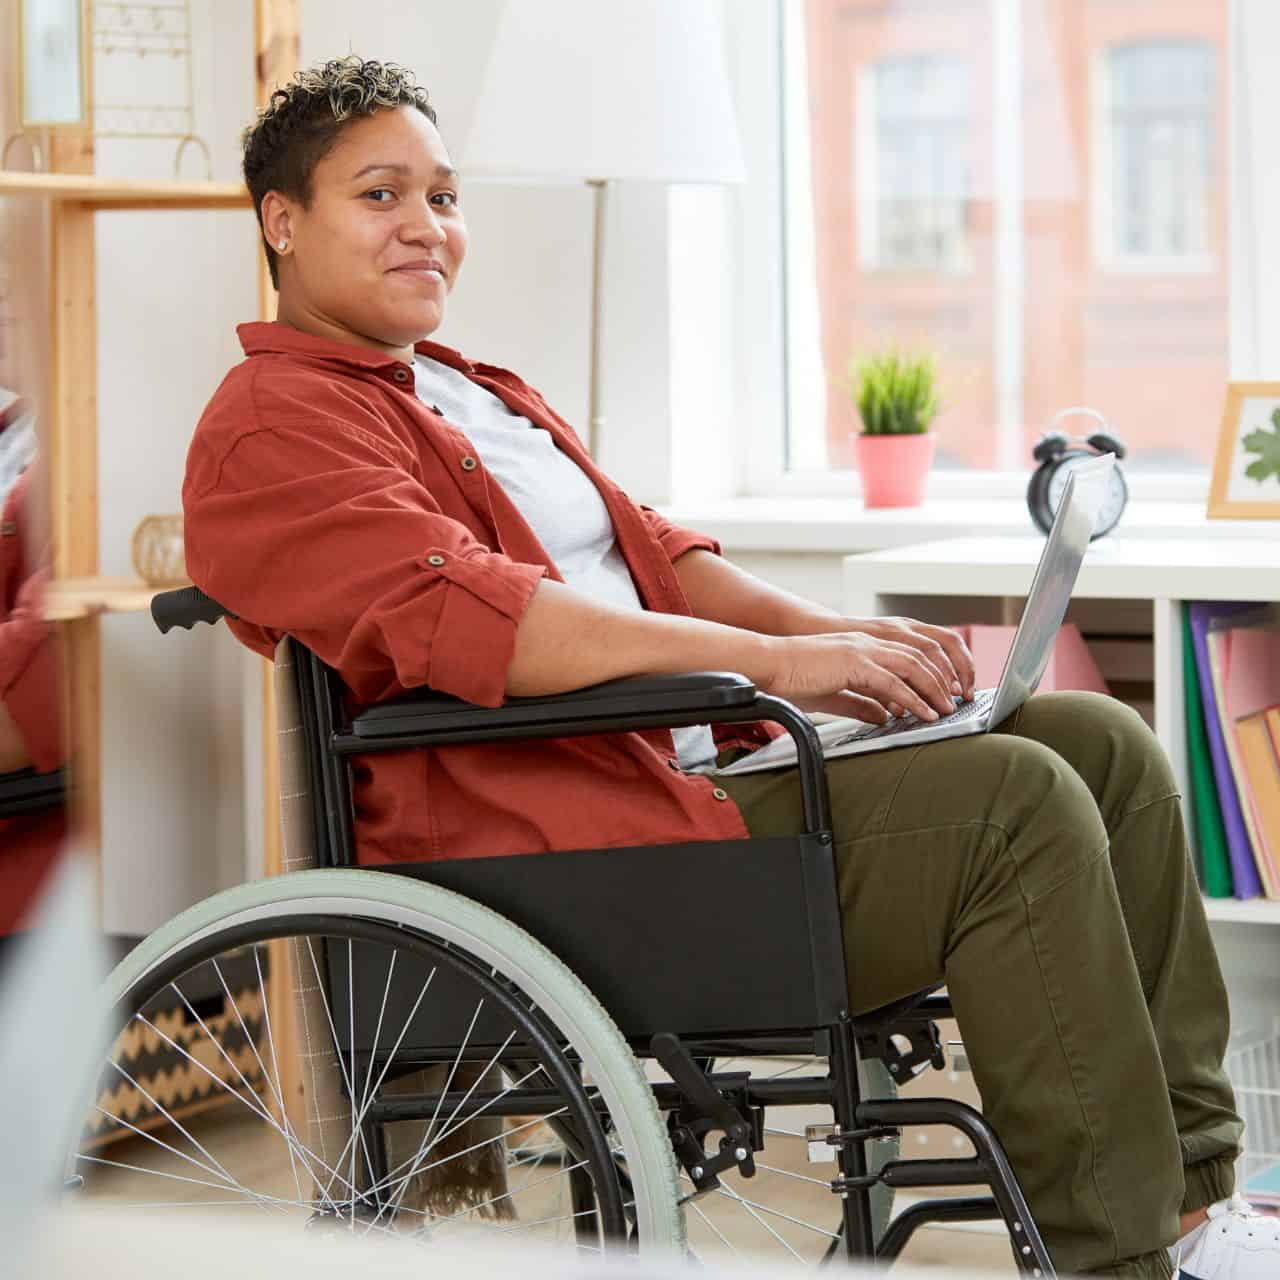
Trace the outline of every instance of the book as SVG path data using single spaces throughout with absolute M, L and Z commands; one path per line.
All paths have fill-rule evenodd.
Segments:
M 1260 798 L 1254 778 L 1242 754 L 1241 722 L 1280 703 L 1280 630 L 1274 610 L 1265 607 L 1260 613 L 1245 615 L 1224 631 L 1225 640 L 1217 642 L 1223 659 L 1224 711 L 1227 718 L 1227 742 L 1243 813 L 1252 839 L 1260 880 L 1268 898 L 1280 898 L 1280 844 L 1273 833 L 1269 838 L 1259 807 Z M 1270 752 L 1270 741 L 1264 721 L 1253 727 L 1249 734 L 1256 755 L 1258 734 L 1262 735 L 1264 747 Z M 1214 642 L 1214 629 L 1211 625 L 1210 642 Z
M 1229 898 L 1234 892 L 1221 807 L 1218 798 L 1203 712 L 1190 621 L 1190 607 L 1184 604 L 1182 610 L 1184 699 L 1190 790 L 1191 826 L 1201 887 L 1206 895 L 1213 898 Z
M 1059 629 L 1048 661 L 1037 688 L 1038 693 L 1060 690 L 1082 690 L 1109 693 L 1109 689 L 1078 626 L 1065 621 Z M 975 668 L 976 687 L 994 687 L 998 684 L 1017 630 L 1014 625 L 962 624 L 955 628 L 969 647 Z
M 1234 638 L 1239 632 L 1220 621 L 1211 622 L 1206 641 L 1214 698 L 1220 721 L 1223 744 L 1229 765 L 1230 785 L 1234 788 L 1262 895 L 1268 898 L 1276 898 L 1276 889 L 1270 871 L 1270 861 L 1262 842 L 1241 761 L 1232 710 L 1227 696 Z
M 1280 761 L 1267 726 L 1265 710 L 1238 719 L 1234 725 L 1240 764 L 1262 849 L 1268 861 L 1269 878 L 1273 887 L 1280 876 Z
M 1202 707 L 1214 777 L 1221 809 L 1233 882 L 1233 890 L 1235 898 L 1246 899 L 1261 896 L 1262 890 L 1228 756 L 1210 668 L 1207 639 L 1210 622 L 1217 618 L 1240 614 L 1252 606 L 1239 603 L 1192 602 L 1188 605 Z

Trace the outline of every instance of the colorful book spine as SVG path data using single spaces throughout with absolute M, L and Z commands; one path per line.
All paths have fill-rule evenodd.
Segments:
M 1226 836 L 1235 898 L 1246 899 L 1262 896 L 1262 890 L 1230 765 L 1214 690 L 1208 652 L 1207 637 L 1209 626 L 1213 619 L 1244 611 L 1249 605 L 1194 602 L 1189 605 L 1193 642 L 1206 731 Z
M 1233 895 L 1233 885 L 1222 814 L 1217 792 L 1204 719 L 1190 620 L 1190 607 L 1184 604 L 1182 611 L 1184 698 L 1190 790 L 1191 828 L 1201 886 L 1207 897 L 1228 898 Z
M 1215 704 L 1217 708 L 1223 742 L 1229 767 L 1230 785 L 1234 790 L 1246 833 L 1249 850 L 1263 895 L 1271 900 L 1277 897 L 1277 890 L 1271 875 L 1271 864 L 1256 819 L 1254 806 L 1240 755 L 1235 725 L 1232 718 L 1228 687 L 1234 630 L 1211 623 L 1206 638 L 1206 644 Z
M 1263 854 L 1267 858 L 1270 882 L 1274 885 L 1280 878 L 1280 760 L 1267 725 L 1266 711 L 1246 716 L 1236 721 L 1235 730 L 1242 775 L 1249 802 L 1252 808 Z

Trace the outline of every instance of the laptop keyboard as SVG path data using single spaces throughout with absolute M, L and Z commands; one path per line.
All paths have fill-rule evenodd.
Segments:
M 995 695 L 994 688 L 980 691 L 970 703 L 956 697 L 956 710 L 937 721 L 922 721 L 911 713 L 893 719 L 882 725 L 870 725 L 855 731 L 837 740 L 834 746 L 841 746 L 851 742 L 882 738 L 926 725 L 930 727 L 942 724 L 949 724 L 968 720 L 989 710 Z

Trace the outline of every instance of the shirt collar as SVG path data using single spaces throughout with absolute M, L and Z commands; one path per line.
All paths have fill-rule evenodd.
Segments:
M 373 370 L 388 369 L 403 362 L 374 349 L 308 334 L 284 323 L 259 321 L 240 324 L 236 331 L 246 356 L 268 353 L 309 356 L 355 367 Z M 491 371 L 489 366 L 471 363 L 460 352 L 438 343 L 423 341 L 415 344 L 415 350 L 463 372 Z

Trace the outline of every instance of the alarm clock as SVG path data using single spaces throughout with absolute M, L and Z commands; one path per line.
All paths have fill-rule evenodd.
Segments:
M 1041 532 L 1047 534 L 1051 528 L 1072 470 L 1086 459 L 1109 453 L 1115 454 L 1117 464 L 1113 467 L 1092 539 L 1096 540 L 1112 530 L 1120 519 L 1128 500 L 1127 485 L 1118 463 L 1126 454 L 1125 446 L 1110 430 L 1104 417 L 1095 409 L 1080 407 L 1065 409 L 1056 415 L 1049 431 L 1033 446 L 1033 457 L 1039 465 L 1031 475 L 1027 493 L 1027 504 L 1032 520 Z M 1068 436 L 1055 428 L 1066 419 L 1075 416 L 1092 417 L 1102 428 L 1084 438 Z

